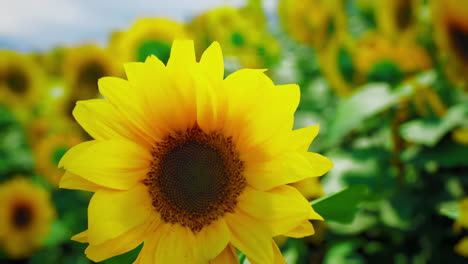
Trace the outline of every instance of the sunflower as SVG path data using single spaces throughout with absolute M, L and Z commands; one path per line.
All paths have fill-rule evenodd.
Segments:
M 351 95 L 353 90 L 356 85 L 356 67 L 353 60 L 352 53 L 352 45 L 350 39 L 342 36 L 336 36 L 331 39 L 327 46 L 323 51 L 318 53 L 320 68 L 322 73 L 326 78 L 331 88 L 339 97 L 346 97 Z
M 48 182 L 55 186 L 58 186 L 59 181 L 63 173 L 61 169 L 57 168 L 58 163 L 67 150 L 83 141 L 83 140 L 77 133 L 76 135 L 68 133 L 56 133 L 51 135 L 43 137 L 37 143 L 34 147 L 34 151 L 36 164 L 36 168 L 39 174 L 45 178 Z
M 347 23 L 344 15 L 342 3 L 338 1 L 310 0 L 280 0 L 278 7 L 278 11 L 281 23 L 285 31 L 290 34 L 293 39 L 304 44 L 310 45 L 318 49 L 324 48 L 331 39 L 334 34 L 344 31 Z
M 84 100 L 94 98 L 98 96 L 97 80 L 103 76 L 114 75 L 118 74 L 118 69 L 111 55 L 105 50 L 98 47 L 98 46 L 89 44 L 71 49 L 66 52 L 64 66 L 64 75 L 66 86 L 61 108 L 71 119 L 71 111 L 74 106 L 76 100 Z
M 143 18 L 136 21 L 132 27 L 127 31 L 121 32 L 114 34 L 111 43 L 112 52 L 117 55 L 122 62 L 131 62 L 136 61 L 143 62 L 150 55 L 155 55 L 162 61 L 166 63 L 169 57 L 172 41 L 177 38 L 184 38 L 188 37 L 188 33 L 184 25 L 172 20 L 161 18 Z
M 377 26 L 380 32 L 382 32 L 385 37 L 395 40 L 402 37 L 402 35 L 413 35 L 415 32 L 417 24 L 417 20 L 419 9 L 419 4 L 420 0 L 382 0 L 378 1 L 374 1 Z
M 51 223 L 55 216 L 55 211 L 51 203 L 49 193 L 45 190 L 35 185 L 24 178 L 16 178 L 0 185 L 0 220 L 0 246 L 10 258 L 24 258 L 30 256 L 35 250 L 41 246 L 45 237 L 49 232 Z
M 468 79 L 466 73 L 468 70 L 468 20 L 466 19 L 468 16 L 468 6 L 464 0 L 432 0 L 432 15 L 434 23 L 435 37 L 436 44 L 438 45 L 440 55 L 444 64 L 444 68 L 448 77 L 455 83 L 462 86 L 467 87 Z
M 267 24 L 267 21 L 265 13 L 262 6 L 262 0 L 248 0 L 245 5 L 245 6 L 240 9 L 241 14 L 247 17 L 252 21 L 259 27 L 264 28 L 266 28 Z
M 197 63 L 192 41 L 177 40 L 173 44 L 167 67 L 153 55 L 143 63 L 133 63 L 125 65 L 128 80 L 108 77 L 99 80 L 100 93 L 108 99 L 101 99 L 79 102 L 73 112 L 76 119 L 95 140 L 84 142 L 70 149 L 58 164 L 67 170 L 60 182 L 61 187 L 95 192 L 88 207 L 88 229 L 72 238 L 77 241 L 90 243 L 85 252 L 92 261 L 100 261 L 128 251 L 145 242 L 136 263 L 237 263 L 236 248 L 244 253 L 252 263 L 285 263 L 271 237 L 283 234 L 294 237 L 313 235 L 314 229 L 308 219 L 321 219 L 297 189 L 286 184 L 325 174 L 332 166 L 332 162 L 321 154 L 307 152 L 310 143 L 318 132 L 318 125 L 292 131 L 294 112 L 299 102 L 300 91 L 297 85 L 275 85 L 261 70 L 243 69 L 224 78 L 223 58 L 219 44 L 215 42 L 208 48 Z
M 384 81 L 392 84 L 398 82 L 406 75 L 416 73 L 431 67 L 431 61 L 429 56 L 425 49 L 417 44 L 409 37 L 402 37 L 396 42 L 385 37 L 376 32 L 369 32 L 361 37 L 357 42 L 354 48 L 354 64 L 358 73 L 363 80 L 363 82 L 368 81 Z
M 211 10 L 199 16 L 194 18 L 190 24 L 190 28 L 193 33 L 197 43 L 196 50 L 200 54 L 214 41 L 219 42 L 224 48 L 224 52 L 226 56 L 238 58 L 243 67 L 254 68 L 261 68 L 273 65 L 279 60 L 280 52 L 280 47 L 278 41 L 261 26 L 256 24 L 255 20 L 249 16 L 245 16 L 240 10 L 228 7 L 224 7 Z
M 29 107 L 33 106 L 37 103 L 39 98 L 41 85 L 43 80 L 40 69 L 32 57 L 24 55 L 11 51 L 0 50 L 0 104 L 4 104 L 15 108 L 20 106 Z
M 64 47 L 57 47 L 42 55 L 41 63 L 45 70 L 50 76 L 54 76 L 57 77 L 63 75 L 64 66 L 63 68 L 63 66 L 66 55 L 68 49 Z

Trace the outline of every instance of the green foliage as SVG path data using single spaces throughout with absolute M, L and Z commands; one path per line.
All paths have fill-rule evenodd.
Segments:
M 345 99 L 339 102 L 334 117 L 330 122 L 326 140 L 329 145 L 335 145 L 341 142 L 348 133 L 363 123 L 367 119 L 378 114 L 396 104 L 398 100 L 397 95 L 391 92 L 389 86 L 385 84 L 370 84 L 363 87 L 351 97 L 349 99 Z
M 375 64 L 368 74 L 368 77 L 367 77 L 370 82 L 385 82 L 391 84 L 389 85 L 394 85 L 399 83 L 402 79 L 404 75 L 400 68 L 392 61 L 386 60 L 385 60 Z
M 366 185 L 353 185 L 341 191 L 324 197 L 311 202 L 312 207 L 327 221 L 334 221 L 340 223 L 350 223 L 354 219 L 355 215 L 359 208 L 360 203 L 365 200 L 368 194 L 368 189 Z
M 442 119 L 432 118 L 418 119 L 410 121 L 401 126 L 400 132 L 402 137 L 407 140 L 413 142 L 426 145 L 427 146 L 432 147 L 436 145 L 444 135 L 456 127 L 468 121 L 468 104 L 459 104 L 451 107 Z
M 458 203 L 457 201 L 447 201 L 449 202 L 444 202 L 440 204 L 439 203 L 438 210 L 440 214 L 448 217 L 454 220 L 456 220 L 460 217 L 460 213 Z
M 163 63 L 167 63 L 168 60 L 170 55 L 171 47 L 169 44 L 164 42 L 152 40 L 147 40 L 142 42 L 137 50 L 137 57 L 138 61 L 143 62 L 145 61 L 148 56 L 153 55 L 154 55 L 160 59 Z

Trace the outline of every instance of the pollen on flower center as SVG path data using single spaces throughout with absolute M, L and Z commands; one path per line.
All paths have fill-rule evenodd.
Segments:
M 237 202 L 237 198 L 247 184 L 243 175 L 244 165 L 239 156 L 231 139 L 215 132 L 205 133 L 197 126 L 186 131 L 169 136 L 153 148 L 153 159 L 152 169 L 145 181 L 153 200 L 153 205 L 160 214 L 163 220 L 170 223 L 178 223 L 189 228 L 195 232 L 200 230 L 205 226 L 228 212 L 233 212 Z

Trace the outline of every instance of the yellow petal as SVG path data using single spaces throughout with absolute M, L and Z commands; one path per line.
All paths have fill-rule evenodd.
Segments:
M 99 190 L 94 194 L 90 201 L 88 209 L 88 236 L 90 245 L 97 245 L 114 238 L 128 231 L 133 228 L 146 222 L 153 209 L 148 191 L 146 185 L 139 184 L 127 191 Z
M 272 239 L 272 243 L 274 254 L 274 260 L 273 264 L 287 264 L 287 263 L 282 254 L 280 250 L 274 241 Z
M 97 143 L 99 142 L 96 140 L 92 140 L 90 141 L 86 141 L 79 144 L 71 148 L 64 154 L 59 162 L 58 167 L 60 168 L 64 168 L 65 164 L 67 164 L 71 162 L 74 158 L 75 157 L 80 155 L 86 150 Z
M 272 239 L 272 245 L 274 254 L 274 258 L 273 262 L 270 263 L 274 264 L 287 264 L 287 263 L 282 254 L 276 243 Z M 260 262 L 252 261 L 250 262 L 253 264 L 261 264 Z
M 167 64 L 167 68 L 186 68 L 191 67 L 195 64 L 196 60 L 193 40 L 174 40 L 171 50 L 170 57 Z
M 194 84 L 196 91 L 196 100 L 197 118 L 197 122 L 201 129 L 205 131 L 212 131 L 218 128 L 222 120 L 218 120 L 218 115 L 222 115 L 223 110 L 219 108 L 222 106 L 218 100 L 218 94 L 213 84 L 206 79 L 202 77 L 204 75 L 195 73 L 194 71 L 193 76 L 195 80 Z
M 213 259 L 220 254 L 229 242 L 231 234 L 224 220 L 220 219 L 216 221 L 205 227 L 199 232 L 195 236 L 195 244 L 194 244 L 197 255 L 201 255 L 201 257 L 207 261 Z
M 130 84 L 133 88 L 138 90 L 138 95 L 139 107 L 143 112 L 136 116 L 142 115 L 140 122 L 145 123 L 145 129 L 151 130 L 153 139 L 164 137 L 169 129 L 177 130 L 182 129 L 182 124 L 191 118 L 195 119 L 195 95 L 194 90 L 191 84 L 191 77 L 186 70 L 178 69 L 168 70 L 162 63 L 157 61 L 157 59 L 150 56 L 145 63 L 131 63 L 125 64 L 125 69 Z M 187 109 L 188 105 L 193 108 Z M 180 76 L 186 76 L 181 79 Z
M 304 153 L 294 152 L 289 152 L 280 155 L 268 162 L 253 164 L 246 167 L 245 176 L 249 184 L 259 190 L 268 190 L 278 186 L 295 182 L 314 176 L 319 176 L 323 174 L 318 174 L 316 169 Z M 329 166 L 325 164 L 324 167 Z M 319 170 L 321 173 L 323 170 Z
M 147 235 L 147 225 L 141 225 L 135 227 L 123 234 L 115 238 L 98 245 L 90 245 L 86 248 L 85 253 L 88 258 L 95 262 L 99 262 L 106 259 L 125 253 L 135 248 L 142 243 Z
M 194 264 L 203 263 L 202 259 L 197 259 L 194 255 L 194 242 L 195 240 L 192 231 L 185 227 L 183 227 L 177 224 L 176 225 L 164 224 L 165 230 L 161 230 L 162 234 L 159 242 L 156 249 L 155 256 L 155 263 L 196 263 Z
M 271 86 L 262 96 L 262 98 L 258 98 L 256 104 L 256 108 L 247 116 L 249 125 L 242 130 L 244 132 L 241 136 L 239 144 L 247 146 L 255 146 L 267 142 L 279 134 L 288 132 L 292 129 L 294 120 L 294 113 L 299 103 L 300 95 L 300 90 L 298 85 L 289 85 L 285 85 Z
M 236 139 L 239 137 L 240 133 L 247 125 L 247 120 L 250 115 L 252 109 L 256 108 L 258 102 L 267 91 L 274 85 L 270 79 L 264 74 L 264 70 L 242 69 L 231 74 L 224 80 L 222 89 L 226 92 L 227 103 L 226 122 L 224 129 L 225 131 Z M 247 94 L 250 96 L 245 96 Z
M 267 192 L 259 191 L 247 186 L 243 193 L 238 200 L 238 207 L 244 212 L 263 223 L 270 231 L 272 236 L 282 235 L 296 227 L 306 220 L 313 211 L 313 210 L 309 203 L 299 191 L 293 187 L 287 185 L 283 185 Z
M 137 86 L 132 86 L 128 81 L 114 77 L 104 77 L 98 80 L 99 92 L 108 99 L 111 104 L 115 107 L 127 122 L 131 124 L 131 131 L 147 142 L 149 146 L 153 145 L 154 141 L 158 139 L 151 127 L 151 125 L 144 110 L 144 98 L 141 94 L 141 87 Z M 141 65 L 145 65 L 142 62 Z
M 72 173 L 76 174 L 89 181 L 109 188 L 125 190 L 133 186 L 144 178 L 149 171 L 152 158 L 150 153 L 144 148 L 130 141 L 118 140 L 110 141 L 91 141 L 82 143 L 70 149 L 64 156 L 59 164 Z
M 312 126 L 311 126 L 299 129 L 293 130 L 293 135 L 290 143 L 295 150 L 300 151 L 308 151 L 310 145 L 317 135 L 319 131 L 319 125 L 314 125 Z
M 134 264 L 155 264 L 155 257 L 156 249 L 162 236 L 167 230 L 167 224 L 162 222 L 157 223 L 153 223 L 151 227 L 148 232 L 151 232 L 152 235 L 148 236 L 144 243 L 144 245 L 138 256 L 138 257 Z
M 227 214 L 225 217 L 226 222 L 232 234 L 231 243 L 248 257 L 250 261 L 255 261 L 259 263 L 272 263 L 274 258 L 270 232 L 265 225 L 265 224 L 241 212 L 237 212 L 232 214 Z
M 284 235 L 289 237 L 300 238 L 313 235 L 315 232 L 314 228 L 311 222 L 307 220 L 305 220 L 299 225 L 293 229 L 284 234 Z
M 202 56 L 200 60 L 200 65 L 203 70 L 208 77 L 214 85 L 218 84 L 223 80 L 224 76 L 224 63 L 222 51 L 219 42 L 213 42 L 205 51 Z
M 88 243 L 88 230 L 86 230 L 82 232 L 77 234 L 71 238 L 71 240 L 76 241 L 82 243 Z
M 122 117 L 115 107 L 110 104 L 109 101 L 100 99 L 92 99 L 94 100 L 79 101 L 73 111 L 73 115 L 77 121 L 89 135 L 90 135 L 95 139 L 101 140 L 118 139 L 127 139 L 135 141 L 141 144 L 148 144 L 143 139 L 133 132 L 132 124 Z
M 60 188 L 71 189 L 77 189 L 91 192 L 95 192 L 100 188 L 105 188 L 102 186 L 100 186 L 85 179 L 79 176 L 67 171 L 68 172 L 65 172 L 60 181 L 59 186 Z
M 229 244 L 216 258 L 210 261 L 209 260 L 209 264 L 237 264 L 240 262 L 239 261 L 235 248 L 231 245 Z
M 333 167 L 333 162 L 328 158 L 324 156 L 317 153 L 309 152 L 305 152 L 303 155 L 308 159 L 313 168 L 311 172 L 310 171 L 310 176 L 321 176 L 332 169 Z
M 155 254 L 157 245 L 161 236 L 161 232 L 158 232 L 153 235 L 156 237 L 151 237 L 146 240 L 142 249 L 139 254 L 137 259 L 139 264 L 155 264 Z
M 132 264 L 141 264 L 142 263 L 141 260 L 141 256 L 140 253 Z M 151 264 L 153 263 L 152 261 Z

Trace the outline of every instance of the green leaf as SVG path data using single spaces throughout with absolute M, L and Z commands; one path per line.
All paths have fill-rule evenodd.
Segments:
M 421 144 L 432 147 L 436 145 L 445 134 L 468 119 L 468 104 L 460 104 L 450 108 L 446 115 L 442 119 L 428 118 L 414 120 L 407 122 L 400 127 L 400 134 L 405 140 Z
M 349 187 L 336 193 L 326 196 L 316 200 L 312 201 L 311 204 L 316 212 L 320 214 L 326 221 L 332 221 L 345 224 L 352 222 L 359 208 L 360 203 L 366 199 L 368 195 L 368 186 L 361 184 L 357 184 Z
M 446 216 L 454 220 L 458 220 L 460 213 L 458 203 L 457 201 L 448 201 L 450 202 L 446 202 L 439 204 L 438 208 L 438 212 L 442 215 Z
M 344 241 L 336 243 L 331 245 L 324 258 L 323 263 L 328 264 L 357 264 L 366 263 L 365 259 L 358 253 L 358 248 L 364 243 L 356 238 L 352 240 Z
M 420 167 L 424 167 L 429 163 L 434 163 L 439 167 L 448 168 L 452 167 L 461 166 L 468 164 L 468 149 L 466 146 L 458 144 L 450 140 L 439 145 L 435 148 L 426 147 L 419 145 L 415 145 L 405 150 L 401 155 L 401 159 L 406 162 Z
M 335 114 L 335 118 L 330 123 L 326 140 L 331 145 L 338 144 L 348 132 L 362 124 L 364 120 L 381 112 L 387 109 L 396 103 L 398 99 L 398 96 L 390 91 L 390 87 L 385 84 L 379 84 L 370 84 L 365 86 L 351 97 L 343 100 L 338 103 L 337 110 Z
M 56 220 L 52 225 L 50 234 L 47 237 L 44 243 L 45 246 L 50 247 L 56 246 L 66 241 L 69 241 L 73 234 L 70 231 L 65 224 L 60 220 Z

